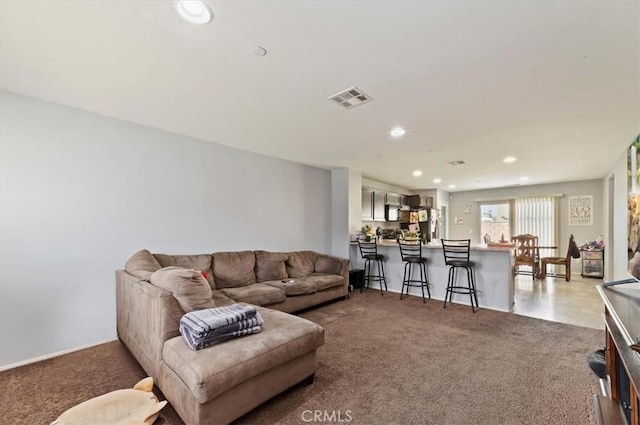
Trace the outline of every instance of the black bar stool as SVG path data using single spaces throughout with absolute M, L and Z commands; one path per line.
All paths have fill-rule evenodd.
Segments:
M 399 242 L 401 258 L 405 263 L 402 287 L 400 298 L 402 301 L 405 285 L 407 289 L 406 295 L 408 296 L 411 287 L 420 287 L 422 292 L 423 303 L 426 303 L 425 292 L 426 287 L 429 299 L 431 299 L 426 265 L 428 259 L 422 256 L 422 245 L 419 241 L 415 243 Z M 415 265 L 417 265 L 420 272 L 420 279 L 412 279 L 413 271 Z
M 447 296 L 451 304 L 453 293 L 462 294 L 469 294 L 471 302 L 472 311 L 475 313 L 474 302 L 475 306 L 479 308 L 475 283 L 474 268 L 475 264 L 469 260 L 470 254 L 470 239 L 460 240 L 448 240 L 442 239 L 442 244 L 445 262 L 449 269 L 448 282 L 446 290 L 443 308 L 446 308 Z M 456 284 L 457 270 L 461 268 L 465 269 L 467 276 L 467 286 L 461 286 Z
M 388 290 L 385 278 L 384 267 L 384 255 L 377 253 L 377 243 L 375 238 L 371 241 L 358 240 L 358 243 L 362 258 L 365 260 L 365 268 L 364 285 L 360 288 L 360 292 L 362 292 L 365 285 L 368 289 L 370 281 L 378 281 L 380 284 L 381 295 L 383 295 L 383 283 L 385 290 Z M 377 274 L 372 274 L 371 265 L 372 260 L 377 264 Z

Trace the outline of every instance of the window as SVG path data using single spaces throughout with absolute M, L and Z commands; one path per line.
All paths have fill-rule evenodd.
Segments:
M 511 236 L 510 227 L 510 209 L 508 200 L 507 202 L 481 204 L 480 207 L 481 220 L 480 227 L 481 234 L 484 242 L 505 240 L 509 241 Z
M 556 220 L 558 204 L 555 197 L 533 197 L 529 198 L 519 198 L 514 200 L 514 234 L 518 235 L 523 234 L 532 234 L 538 237 L 538 244 L 541 246 L 554 246 L 557 240 L 556 233 Z M 544 256 L 546 254 L 540 253 Z

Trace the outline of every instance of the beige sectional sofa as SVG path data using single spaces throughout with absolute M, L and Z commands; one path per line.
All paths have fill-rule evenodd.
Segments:
M 125 269 L 116 271 L 117 330 L 119 338 L 128 348 L 149 376 L 154 377 L 158 386 L 181 417 L 188 425 L 229 423 L 284 390 L 302 381 L 311 382 L 317 368 L 316 349 L 324 343 L 324 330 L 316 324 L 288 313 L 296 311 L 338 298 L 347 298 L 349 260 L 308 251 L 282 253 L 260 251 L 223 252 L 195 255 L 176 255 L 154 254 L 142 249 L 127 261 Z M 190 350 L 179 334 L 179 320 L 187 310 L 228 305 L 236 302 L 256 305 L 265 322 L 262 331 L 258 334 L 232 340 L 198 351 Z M 162 273 L 177 267 L 185 271 L 182 282 L 167 280 L 173 273 Z

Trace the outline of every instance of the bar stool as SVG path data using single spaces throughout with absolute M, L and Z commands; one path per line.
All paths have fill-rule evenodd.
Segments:
M 402 301 L 405 285 L 407 289 L 406 295 L 408 296 L 411 287 L 421 287 L 422 293 L 423 303 L 426 303 L 425 292 L 426 287 L 429 299 L 431 299 L 426 264 L 428 259 L 422 256 L 422 245 L 419 241 L 416 243 L 399 242 L 399 247 L 402 261 L 405 261 L 404 273 L 400 298 Z M 420 273 L 420 279 L 412 279 L 414 266 L 418 266 Z
M 388 290 L 385 278 L 384 267 L 384 255 L 377 253 L 377 243 L 375 238 L 371 241 L 358 240 L 358 243 L 362 258 L 365 260 L 365 264 L 364 269 L 365 269 L 364 284 L 360 289 L 361 294 L 365 285 L 368 289 L 370 281 L 378 281 L 380 284 L 381 295 L 383 295 L 383 283 L 385 290 Z M 372 274 L 371 265 L 372 260 L 377 266 L 377 274 Z
M 475 264 L 469 260 L 470 254 L 470 239 L 460 240 L 449 240 L 441 239 L 445 261 L 445 265 L 449 266 L 448 284 L 446 290 L 443 308 L 446 308 L 448 297 L 451 304 L 453 293 L 462 294 L 469 294 L 471 302 L 472 311 L 475 313 L 475 307 L 479 308 L 475 283 L 474 268 Z M 467 276 L 467 286 L 456 285 L 457 270 L 461 268 L 465 269 Z

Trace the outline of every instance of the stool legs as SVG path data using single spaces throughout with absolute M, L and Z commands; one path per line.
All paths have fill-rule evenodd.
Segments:
M 415 263 L 406 262 L 404 270 L 403 280 L 400 298 L 402 300 L 404 295 L 409 295 L 410 287 L 415 287 L 420 286 L 422 293 L 423 303 L 426 303 L 425 291 L 424 289 L 426 286 L 427 290 L 428 298 L 431 299 L 430 290 L 428 284 L 428 278 L 426 266 L 425 262 Z M 413 279 L 414 264 L 418 266 L 420 273 L 420 280 Z M 406 294 L 403 292 L 406 285 Z
M 386 282 L 384 267 L 384 262 L 381 260 L 375 260 L 365 259 L 365 269 L 364 284 L 361 286 L 360 291 L 362 293 L 365 286 L 368 288 L 371 281 L 378 281 L 380 285 L 380 292 L 382 296 L 385 290 L 388 291 L 388 288 Z M 377 275 L 372 274 L 371 266 L 371 261 L 375 261 L 377 269 Z M 382 288 L 384 283 L 384 289 Z
M 454 293 L 463 294 L 468 294 L 470 297 L 470 303 L 472 308 L 472 312 L 476 312 L 475 307 L 479 308 L 476 286 L 475 285 L 475 274 L 472 267 L 451 266 L 449 270 L 448 280 L 446 292 L 444 300 L 443 308 L 446 308 L 447 302 L 452 303 L 452 297 Z M 467 287 L 456 285 L 457 277 L 459 267 L 465 269 L 467 276 Z

